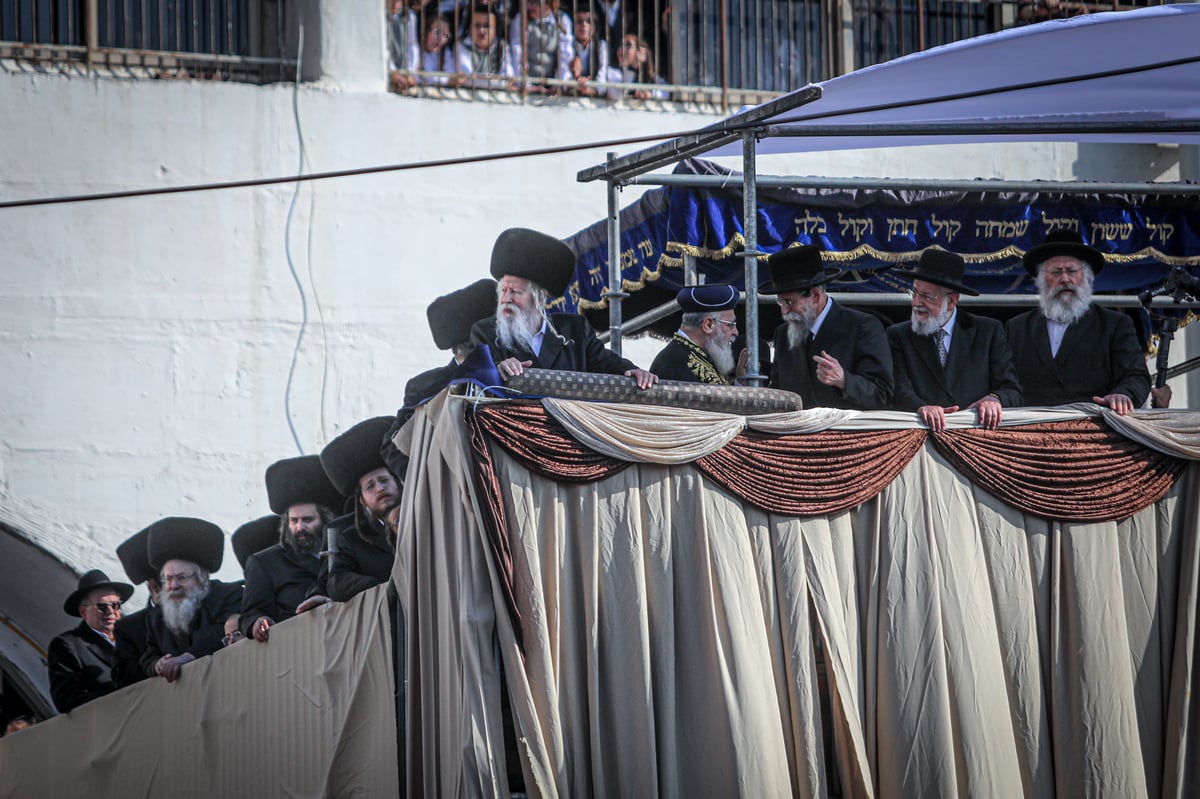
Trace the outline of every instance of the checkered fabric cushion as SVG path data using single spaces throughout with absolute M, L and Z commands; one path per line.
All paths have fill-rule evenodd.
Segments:
M 537 369 L 525 369 L 522 375 L 510 378 L 505 388 L 530 396 L 609 402 L 619 402 L 688 408 L 747 416 L 779 412 L 788 412 L 803 409 L 800 395 L 779 389 L 719 386 L 698 383 L 663 380 L 648 390 L 639 390 L 633 378 L 616 375 Z

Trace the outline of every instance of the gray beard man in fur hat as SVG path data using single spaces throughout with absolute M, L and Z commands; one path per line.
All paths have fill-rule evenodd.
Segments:
M 574 274 L 575 258 L 570 249 L 558 239 L 530 230 L 517 228 L 504 231 L 497 240 L 492 251 L 491 273 L 498 281 L 495 317 L 477 322 L 472 331 L 472 341 L 488 345 L 500 375 L 505 379 L 522 374 L 527 367 L 622 375 L 634 378 L 639 389 L 646 389 L 658 382 L 657 376 L 640 368 L 604 347 L 587 321 L 579 314 L 546 314 L 547 300 L 565 293 Z

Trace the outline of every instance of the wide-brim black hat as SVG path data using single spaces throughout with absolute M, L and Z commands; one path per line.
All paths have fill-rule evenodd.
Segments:
M 427 308 L 427 319 L 436 346 L 442 351 L 469 342 L 473 323 L 494 316 L 497 306 L 496 280 L 484 278 L 466 287 L 437 298 Z
M 118 596 L 122 602 L 127 601 L 133 593 L 134 589 L 132 585 L 125 583 L 111 580 L 105 572 L 97 569 L 88 571 L 79 579 L 77 589 L 68 596 L 63 605 L 64 612 L 72 616 L 79 617 L 79 605 L 87 593 L 97 588 L 111 588 Z
M 676 300 L 684 313 L 711 313 L 734 309 L 740 301 L 741 292 L 734 286 L 729 284 L 714 284 L 684 287 L 676 295 Z
M 237 528 L 231 537 L 232 548 L 236 558 L 244 571 L 246 563 L 249 557 L 278 543 L 280 539 L 281 516 L 270 514 L 244 524 Z
M 344 498 L 328 477 L 318 455 L 309 455 L 277 461 L 266 469 L 265 478 L 269 508 L 276 514 L 285 514 L 291 505 L 312 503 L 325 506 L 333 510 L 340 509 Z
M 151 579 L 157 579 L 158 572 L 149 562 L 147 545 L 149 533 L 148 527 L 131 536 L 116 547 L 116 553 L 128 577 L 135 586 Z
M 161 570 L 164 564 L 171 560 L 182 560 L 194 563 L 210 573 L 217 571 L 221 566 L 224 550 L 224 534 L 218 526 L 209 521 L 190 517 L 166 517 L 150 525 L 147 547 L 149 561 L 154 569 Z
M 965 266 L 964 259 L 958 254 L 941 249 L 931 248 L 923 251 L 916 267 L 912 269 L 897 268 L 892 272 L 901 277 L 929 282 L 968 296 L 979 296 L 979 292 L 962 283 Z
M 497 281 L 507 275 L 526 279 L 542 287 L 553 297 L 563 296 L 574 276 L 576 261 L 574 253 L 561 241 L 549 235 L 525 228 L 513 228 L 503 231 L 495 242 L 491 256 L 490 273 Z
M 384 437 L 390 428 L 393 417 L 382 416 L 360 422 L 327 444 L 320 454 L 320 460 L 329 479 L 342 494 L 348 497 L 358 494 L 358 481 L 364 475 L 377 469 L 387 467 L 380 452 Z
M 1079 259 L 1090 265 L 1094 275 L 1098 275 L 1104 267 L 1104 257 L 1101 252 L 1085 243 L 1079 233 L 1068 229 L 1057 229 L 1048 233 L 1044 242 L 1033 247 L 1024 254 L 1022 261 L 1025 269 L 1031 276 L 1036 277 L 1039 266 L 1049 259 L 1058 256 L 1071 256 Z
M 808 244 L 786 249 L 771 255 L 767 261 L 771 277 L 760 285 L 759 290 L 767 294 L 779 294 L 797 291 L 804 291 L 829 282 L 841 276 L 842 271 L 835 268 L 823 266 L 820 246 Z

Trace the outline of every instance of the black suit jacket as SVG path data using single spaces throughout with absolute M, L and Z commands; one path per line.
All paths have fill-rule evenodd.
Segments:
M 772 366 L 769 386 L 791 391 L 801 396 L 805 408 L 822 407 L 853 409 L 887 409 L 894 391 L 891 353 L 883 326 L 879 320 L 869 314 L 844 307 L 830 299 L 832 306 L 811 346 L 802 345 L 793 349 L 789 346 L 786 321 L 776 329 L 774 339 L 775 360 Z M 823 351 L 837 359 L 845 372 L 846 388 L 842 390 L 820 383 L 816 377 L 816 366 L 812 358 Z
M 366 538 L 359 533 L 355 526 L 353 514 L 348 514 L 332 521 L 329 525 L 335 532 L 338 550 L 332 557 L 323 560 L 317 583 L 309 592 L 309 596 L 324 595 L 335 601 L 345 601 L 365 590 L 390 580 L 395 554 L 387 539 L 383 523 L 369 522 Z
M 112 670 L 114 683 L 118 689 L 149 677 L 141 668 L 141 658 L 147 647 L 147 634 L 146 623 L 149 606 L 122 618 L 115 624 L 114 633 L 116 644 L 116 660 Z
M 55 637 L 51 642 L 48 653 L 48 668 L 51 696 L 58 710 L 65 713 L 85 703 L 117 690 L 112 678 L 111 670 L 116 659 L 115 646 L 81 620 L 79 625 Z
M 528 350 L 509 350 L 502 347 L 497 338 L 495 317 L 477 321 L 471 331 L 471 342 L 487 344 L 496 363 L 512 356 L 524 361 L 532 361 L 533 368 L 614 374 L 619 374 L 638 367 L 630 361 L 613 353 L 602 344 L 584 317 L 574 314 L 550 314 L 550 324 L 559 332 L 557 337 L 552 329 L 546 331 L 540 354 L 536 356 Z
M 1143 405 L 1149 393 L 1151 379 L 1131 319 L 1123 313 L 1092 306 L 1081 319 L 1067 327 L 1057 356 L 1051 356 L 1046 318 L 1038 308 L 1011 318 L 1005 328 L 1014 356 L 1014 362 L 1023 390 L 1025 404 L 1032 406 L 1053 406 L 1076 402 L 1091 402 L 1093 397 L 1121 393 L 1131 398 L 1135 407 Z
M 893 371 L 896 385 L 893 408 L 913 412 L 926 405 L 967 407 L 988 394 L 995 394 L 1003 407 L 1021 406 L 1022 392 L 1012 361 L 1012 353 L 1000 322 L 993 319 L 975 316 L 958 309 L 945 367 L 939 363 L 934 336 L 920 336 L 913 332 L 910 321 L 896 324 L 886 329 L 893 359 Z
M 155 663 L 165 654 L 178 655 L 188 653 L 197 658 L 212 654 L 221 648 L 225 621 L 231 616 L 239 613 L 242 605 L 242 585 L 228 584 L 212 578 L 208 593 L 201 602 L 196 614 L 186 634 L 181 636 L 168 628 L 163 617 L 161 607 L 154 607 L 148 611 L 146 623 L 147 637 L 147 647 L 141 658 L 142 671 L 148 676 L 155 676 Z
M 243 600 L 238 629 L 249 638 L 254 622 L 265 616 L 276 622 L 282 622 L 296 615 L 295 610 L 316 583 L 319 575 L 320 561 L 312 555 L 300 554 L 276 544 L 251 556 L 246 562 Z

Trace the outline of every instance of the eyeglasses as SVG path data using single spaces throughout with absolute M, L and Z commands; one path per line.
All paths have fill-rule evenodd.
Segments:
M 1071 267 L 1056 267 L 1044 269 L 1046 276 L 1051 278 L 1058 279 L 1064 276 L 1069 276 L 1073 278 L 1078 276 L 1084 271 L 1084 267 L 1077 266 Z
M 936 303 L 953 292 L 948 292 L 937 295 L 933 295 L 926 292 L 920 291 L 913 289 L 909 289 L 905 291 L 909 296 L 920 299 L 922 302 L 930 304 Z
M 623 41 L 620 45 L 620 49 L 635 49 L 639 46 L 637 42 L 627 41 Z
M 99 602 L 95 603 L 90 603 L 90 605 L 85 605 L 85 607 L 93 607 L 103 614 L 111 612 L 119 612 L 122 606 L 122 603 L 114 603 Z
M 795 292 L 798 296 L 796 298 L 788 299 L 781 297 L 777 297 L 776 301 L 779 306 L 783 308 L 791 307 L 799 304 L 800 299 L 807 299 L 812 297 L 813 289 L 806 289 L 806 290 Z
M 175 574 L 162 574 L 162 583 L 165 585 L 169 585 L 173 583 L 178 584 L 184 584 L 196 577 L 196 572 L 187 572 L 189 573 Z
M 230 634 L 223 636 L 221 640 L 224 646 L 229 646 L 236 642 L 244 639 L 245 637 L 243 633 L 239 630 Z
M 737 328 L 737 324 L 736 320 L 731 321 L 727 320 L 720 319 L 715 317 L 710 317 L 714 322 L 725 325 Z

